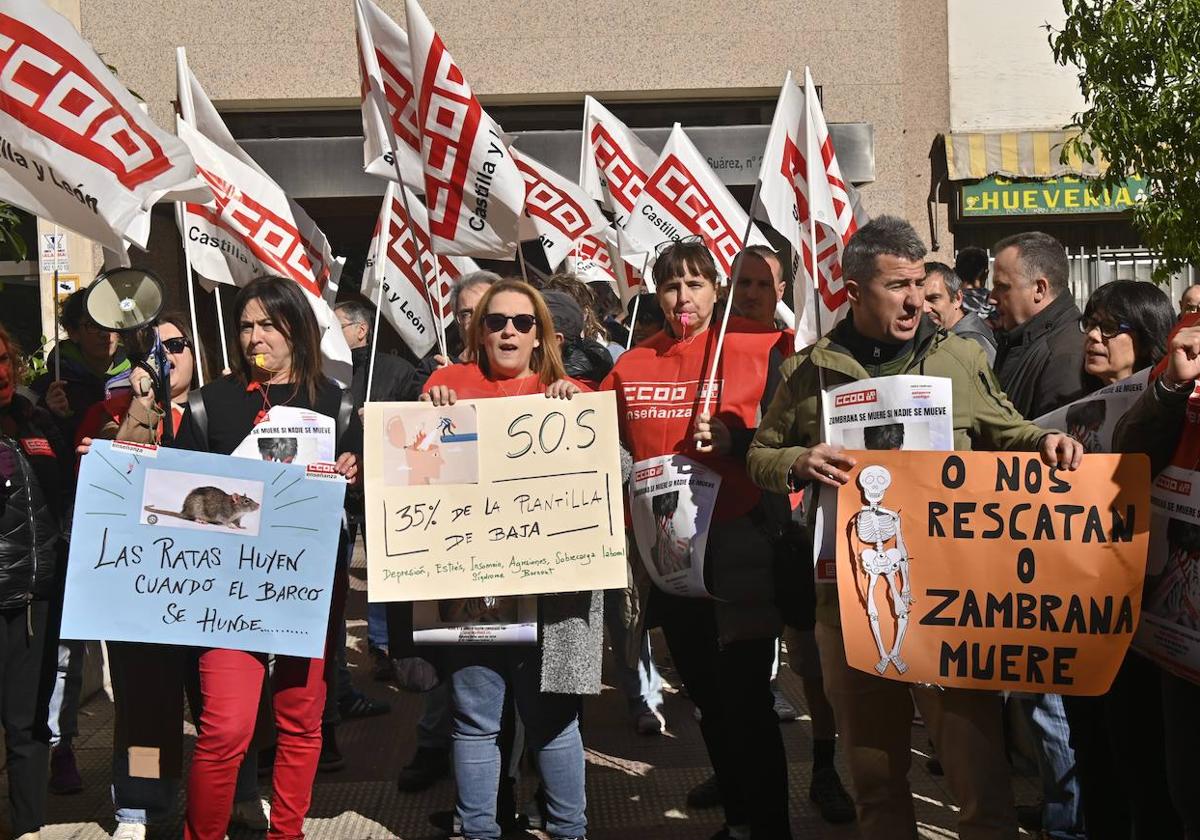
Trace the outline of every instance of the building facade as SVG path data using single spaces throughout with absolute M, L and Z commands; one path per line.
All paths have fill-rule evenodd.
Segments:
M 593 94 L 646 137 L 652 148 L 660 147 L 674 121 L 681 122 L 741 202 L 748 204 L 776 97 L 786 72 L 811 66 L 845 173 L 859 187 L 868 214 L 892 213 L 906 218 L 944 254 L 951 246 L 949 214 L 934 210 L 939 138 L 952 127 L 947 0 L 872 0 L 843 4 L 790 0 L 648 4 L 627 0 L 584 3 L 576 0 L 426 0 L 424 9 L 488 109 L 525 150 L 575 179 L 583 96 Z M 337 253 L 347 257 L 346 295 L 355 287 L 384 186 L 363 172 L 353 0 L 159 0 L 51 0 L 139 96 L 159 125 L 172 126 L 176 108 L 175 47 L 184 46 L 192 69 L 243 145 L 325 229 Z M 131 256 L 166 279 L 172 305 L 183 304 L 181 244 L 169 206 L 157 210 L 148 254 Z M 100 265 L 80 258 L 70 268 L 84 283 Z M 380 0 L 381 7 L 404 25 L 402 0 Z M 200 310 L 212 310 L 208 296 L 201 293 Z

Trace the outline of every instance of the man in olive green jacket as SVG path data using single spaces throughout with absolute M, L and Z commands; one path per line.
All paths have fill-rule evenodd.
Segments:
M 1075 470 L 1083 453 L 1077 441 L 1059 432 L 1048 432 L 1023 419 L 1001 391 L 978 345 L 946 332 L 922 316 L 925 247 L 909 223 L 883 215 L 859 230 L 846 248 L 842 264 L 851 315 L 824 337 L 783 364 L 781 383 L 747 454 L 749 476 L 763 489 L 779 493 L 824 485 L 834 490 L 846 482 L 855 460 L 821 440 L 820 389 L 871 377 L 912 373 L 951 379 L 955 449 L 1038 450 L 1048 465 Z M 914 840 L 916 821 L 907 776 L 910 763 L 910 729 L 915 699 L 926 723 L 960 810 L 959 835 L 964 840 L 1015 840 L 1018 832 L 1003 741 L 1000 698 L 993 692 L 909 685 L 850 668 L 845 658 L 835 586 L 818 586 L 817 635 L 827 693 L 832 702 L 854 783 L 861 837 L 865 840 Z

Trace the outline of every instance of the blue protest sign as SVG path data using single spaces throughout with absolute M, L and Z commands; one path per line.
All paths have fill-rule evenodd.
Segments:
M 115 640 L 226 648 L 318 658 L 323 655 L 346 482 L 328 464 L 296 465 L 98 440 L 81 464 L 71 540 L 61 637 L 65 638 Z

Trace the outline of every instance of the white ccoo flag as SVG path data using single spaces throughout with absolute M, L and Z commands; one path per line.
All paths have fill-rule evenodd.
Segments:
M 425 199 L 433 248 L 439 254 L 511 259 L 519 243 L 519 223 L 525 195 L 525 184 L 503 140 L 500 127 L 484 111 L 458 67 L 416 0 L 406 0 L 407 22 L 414 80 L 417 86 L 418 122 L 421 128 Z
M 206 200 L 212 196 L 198 176 L 188 149 L 177 138 L 159 128 L 70 23 L 39 0 L 0 0 L 0 199 L 69 229 L 123 255 L 129 242 L 145 248 L 149 234 L 151 208 L 157 201 Z
M 585 98 L 580 174 L 580 185 L 595 199 L 614 214 L 618 228 L 626 223 L 650 172 L 654 167 L 658 156 L 621 121 L 593 97 Z
M 391 180 L 397 180 L 396 160 L 406 185 L 411 189 L 423 190 L 420 130 L 408 35 L 371 0 L 356 0 L 356 30 L 359 54 L 364 142 L 364 169 L 367 173 Z
M 623 306 L 643 290 L 644 285 L 638 272 L 619 256 L 618 232 L 610 227 L 603 231 L 587 235 L 574 243 L 567 262 L 567 269 L 586 282 L 607 282 L 617 293 Z
M 462 274 L 480 269 L 471 258 L 440 256 L 435 259 L 429 247 L 425 210 L 419 199 L 410 191 L 407 197 L 416 224 L 410 223 L 398 184 L 388 183 L 379 219 L 368 255 L 361 293 L 374 302 L 381 300 L 382 313 L 418 358 L 424 356 L 436 343 L 439 326 L 434 320 L 431 309 L 437 309 L 439 296 L 428 289 L 426 277 L 436 277 L 442 288 L 440 297 L 443 302 L 441 324 L 443 328 L 451 322 L 454 314 L 450 307 L 450 291 L 453 284 Z M 383 294 L 380 300 L 380 282 Z
M 804 94 L 797 88 L 789 72 L 781 89 L 761 168 L 758 214 L 788 240 L 794 249 L 794 305 L 797 313 L 796 348 L 811 344 L 844 316 L 848 306 L 840 265 L 843 249 L 865 216 L 858 207 L 854 190 L 843 181 L 812 79 L 807 72 Z M 813 244 L 814 232 L 817 270 L 813 271 Z M 810 230 L 810 211 L 815 230 Z
M 714 257 L 719 272 L 729 278 L 735 257 L 742 249 L 749 218 L 686 135 L 676 122 L 654 170 L 649 176 L 623 231 L 641 252 L 649 254 L 651 265 L 658 246 L 670 240 L 676 241 L 692 236 L 700 236 Z M 755 226 L 750 228 L 749 244 L 769 244 Z
M 525 214 L 530 220 L 552 271 L 568 256 L 573 243 L 586 235 L 608 228 L 608 222 L 596 202 L 579 187 L 541 163 L 515 149 L 509 149 L 526 184 Z
M 321 343 L 325 374 L 341 384 L 348 384 L 352 373 L 351 354 L 331 305 L 342 262 L 333 258 L 328 241 L 314 223 L 235 141 L 188 67 L 181 51 L 177 54 L 181 102 L 186 116 L 190 111 L 196 125 L 179 118 L 176 130 L 196 158 L 197 169 L 212 189 L 214 199 L 206 204 L 187 203 L 178 218 L 182 237 L 194 270 L 211 281 L 241 286 L 260 274 L 272 274 L 295 280 L 304 291 L 322 332 Z

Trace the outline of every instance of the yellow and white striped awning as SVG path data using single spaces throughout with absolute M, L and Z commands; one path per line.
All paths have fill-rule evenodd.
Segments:
M 993 175 L 1012 177 L 1045 178 L 1072 175 L 1083 177 L 1095 177 L 1107 170 L 1107 163 L 1098 154 L 1095 163 L 1088 163 L 1076 154 L 1071 154 L 1065 163 L 1060 161 L 1064 143 L 1079 132 L 1046 131 L 977 132 L 951 133 L 944 136 L 949 176 L 951 181 L 980 179 Z

